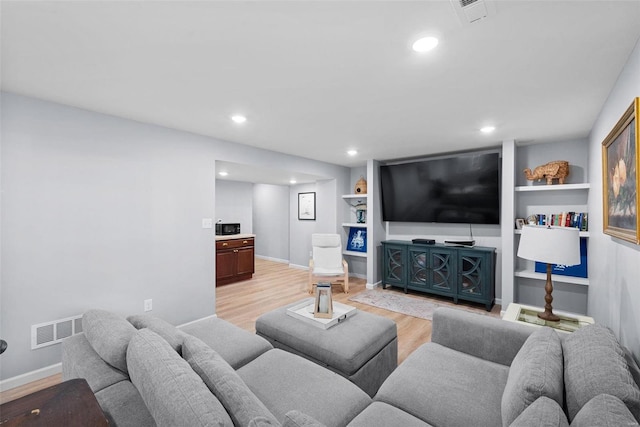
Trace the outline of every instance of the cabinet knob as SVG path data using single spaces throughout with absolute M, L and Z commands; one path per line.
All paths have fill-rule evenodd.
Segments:
M 227 244 L 226 242 L 221 245 L 223 246 L 228 246 L 228 242 Z
M 232 252 L 236 253 L 239 251 L 236 249 Z
M 244 239 L 243 244 L 247 244 L 248 242 L 249 241 L 245 240 Z

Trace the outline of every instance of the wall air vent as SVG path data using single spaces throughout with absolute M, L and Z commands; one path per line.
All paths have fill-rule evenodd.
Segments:
M 72 317 L 38 324 L 31 326 L 31 350 L 59 343 L 65 338 L 82 332 L 82 315 Z
M 495 14 L 495 5 L 494 0 L 450 0 L 451 3 L 460 21 L 463 25 L 467 25 L 471 23 L 477 22 Z

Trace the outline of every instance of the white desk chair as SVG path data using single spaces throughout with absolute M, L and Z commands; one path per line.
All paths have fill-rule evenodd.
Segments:
M 338 234 L 312 234 L 312 241 L 313 255 L 309 263 L 309 282 L 308 287 L 309 293 L 313 293 L 313 285 L 319 282 L 339 282 L 342 286 L 345 293 L 349 293 L 349 281 L 348 264 L 342 257 L 342 248 L 341 239 Z

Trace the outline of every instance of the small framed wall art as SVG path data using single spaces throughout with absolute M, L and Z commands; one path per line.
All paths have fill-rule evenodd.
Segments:
M 351 227 L 349 231 L 348 242 L 347 240 L 346 250 L 349 251 L 361 252 L 366 253 L 367 251 L 367 239 L 366 228 Z
M 603 207 L 603 232 L 614 237 L 640 245 L 640 223 L 638 215 L 639 206 L 637 193 L 639 184 L 638 175 L 640 128 L 638 121 L 638 110 L 640 110 L 640 97 L 635 99 L 602 143 Z
M 316 192 L 306 192 L 304 193 L 298 193 L 298 220 L 316 220 Z

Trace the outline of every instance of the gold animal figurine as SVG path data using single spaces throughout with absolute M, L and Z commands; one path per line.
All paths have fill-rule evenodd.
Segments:
M 539 181 L 543 178 L 546 178 L 547 185 L 552 185 L 554 179 L 558 179 L 560 184 L 564 184 L 564 180 L 569 174 L 569 162 L 562 160 L 552 161 L 543 165 L 537 166 L 532 172 L 528 167 L 523 171 L 527 180 L 535 180 Z

